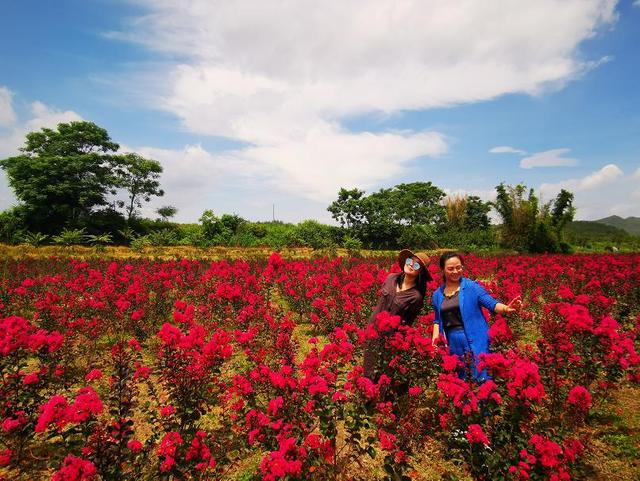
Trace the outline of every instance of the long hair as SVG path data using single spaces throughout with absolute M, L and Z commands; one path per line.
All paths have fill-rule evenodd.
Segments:
M 427 284 L 428 280 L 427 278 L 426 267 L 421 266 L 416 282 L 415 286 L 424 298 L 426 296 Z M 405 275 L 404 272 L 401 272 L 397 279 L 398 286 L 401 286 L 404 280 Z

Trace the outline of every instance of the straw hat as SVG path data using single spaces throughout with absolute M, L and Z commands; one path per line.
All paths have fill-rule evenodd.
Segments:
M 404 249 L 399 253 L 398 260 L 398 264 L 402 272 L 404 269 L 406 259 L 410 257 L 418 261 L 421 265 L 424 270 L 428 281 L 432 280 L 432 277 L 428 269 L 429 261 L 429 257 L 426 253 L 422 252 L 414 253 L 408 249 Z

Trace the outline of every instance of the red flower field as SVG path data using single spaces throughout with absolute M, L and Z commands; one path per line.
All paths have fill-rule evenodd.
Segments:
M 68 260 L 55 258 L 6 261 L 0 283 L 0 479 L 107 480 L 167 479 L 316 480 L 424 479 L 425 466 L 451 480 L 450 466 L 471 479 L 557 480 L 588 479 L 591 435 L 618 390 L 640 383 L 640 255 L 607 255 L 467 257 L 468 276 L 479 281 L 499 300 L 523 296 L 524 310 L 512 318 L 488 317 L 493 350 L 480 361 L 492 378 L 481 385 L 457 377 L 457 359 L 443 346 L 431 346 L 433 312 L 428 303 L 414 326 L 401 326 L 397 317 L 382 315 L 370 326 L 369 317 L 382 281 L 395 264 L 392 259 L 342 259 L 285 260 L 275 253 L 267 260 L 237 261 Z M 365 343 L 375 338 L 389 361 L 377 382 L 363 376 L 362 357 Z M 429 297 L 440 277 L 433 262 Z

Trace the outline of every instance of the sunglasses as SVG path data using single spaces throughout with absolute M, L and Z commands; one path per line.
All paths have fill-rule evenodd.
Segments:
M 417 261 L 410 257 L 405 260 L 405 265 L 411 265 L 412 268 L 417 271 L 418 270 L 421 268 L 421 264 Z

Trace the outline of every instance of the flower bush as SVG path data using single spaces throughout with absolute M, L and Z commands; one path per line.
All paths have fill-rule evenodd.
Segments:
M 585 427 L 598 421 L 591 414 L 606 405 L 620 385 L 640 382 L 640 255 L 467 257 L 468 275 L 478 280 L 496 297 L 503 300 L 522 295 L 526 308 L 515 317 L 488 316 L 492 350 L 479 361 L 491 378 L 479 385 L 471 375 L 461 380 L 456 372 L 463 367 L 444 345 L 431 345 L 433 313 L 428 305 L 411 328 L 384 312 L 370 324 L 370 314 L 385 276 L 398 268 L 391 259 L 331 259 L 287 260 L 275 253 L 266 260 L 180 261 L 39 260 L 9 261 L 0 282 L 0 478 L 72 480 L 203 479 L 323 480 L 328 479 L 409 479 L 419 471 L 425 446 L 435 446 L 447 457 L 464 460 L 464 470 L 476 479 L 573 479 L 579 471 L 589 440 Z M 365 377 L 361 361 L 366 344 L 375 342 L 379 367 L 374 378 Z M 437 280 L 429 284 L 429 293 L 439 285 Z

